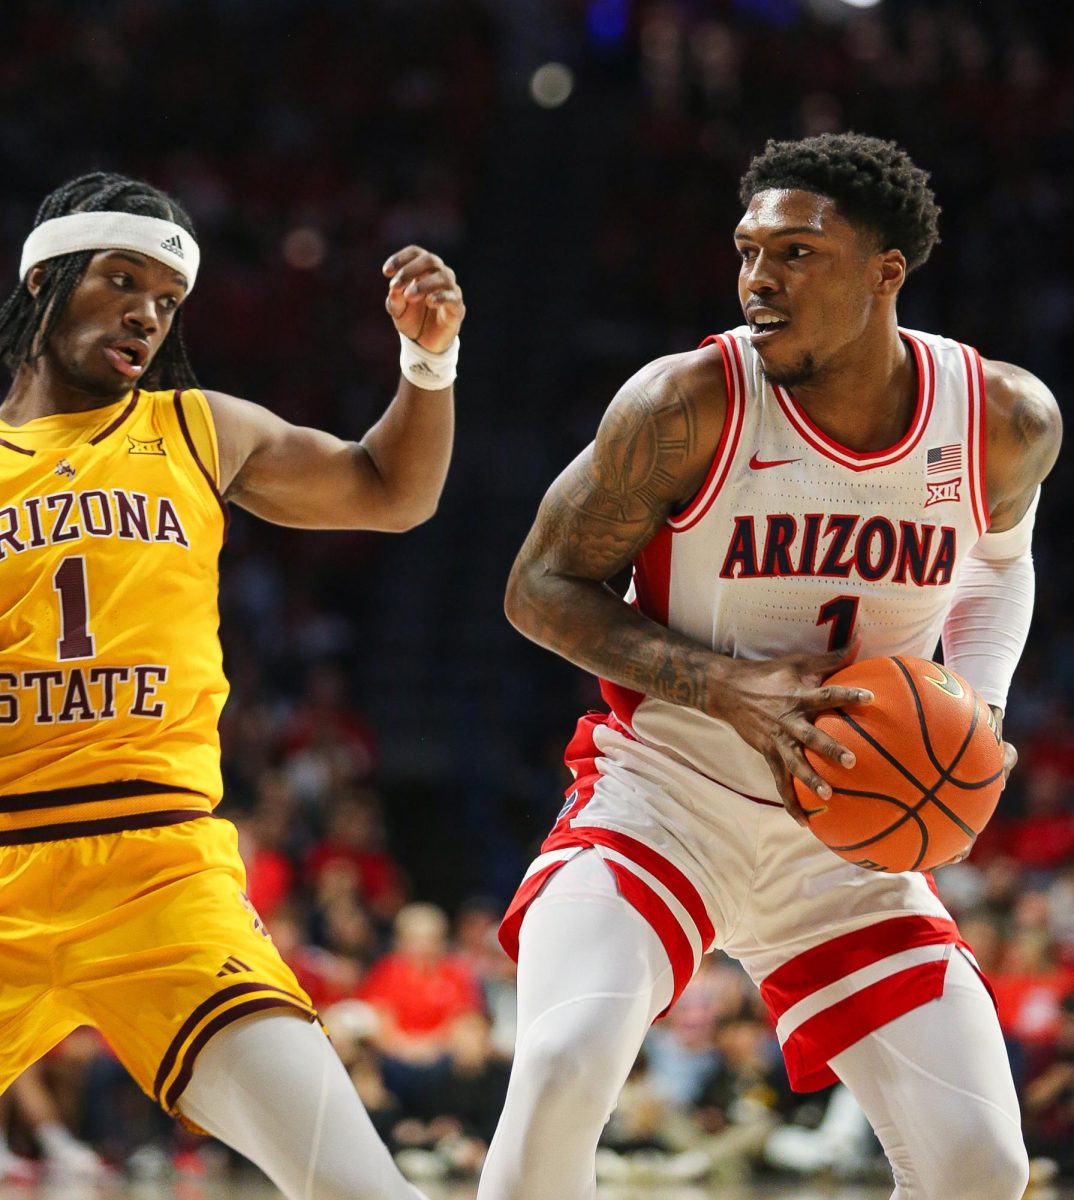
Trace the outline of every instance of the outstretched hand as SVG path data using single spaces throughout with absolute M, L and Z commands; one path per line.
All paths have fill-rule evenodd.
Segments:
M 457 336 L 466 311 L 461 291 L 453 271 L 440 257 L 417 246 L 408 246 L 389 257 L 381 270 L 390 281 L 385 306 L 398 331 L 434 354 L 447 350 Z
M 720 713 L 749 745 L 760 752 L 768 763 L 784 806 L 800 825 L 807 826 L 809 812 L 800 804 L 793 781 L 797 777 L 822 803 L 832 795 L 831 787 L 816 771 L 805 756 L 806 747 L 847 768 L 855 765 L 852 752 L 813 724 L 817 715 L 825 710 L 871 703 L 873 694 L 865 690 L 825 684 L 829 676 L 849 665 L 857 655 L 857 645 L 821 654 L 796 654 L 768 660 L 739 661 L 727 714 Z

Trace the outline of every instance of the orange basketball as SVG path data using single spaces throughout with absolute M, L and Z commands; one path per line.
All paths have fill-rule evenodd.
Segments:
M 794 779 L 799 800 L 805 810 L 822 809 L 809 818 L 809 827 L 833 852 L 860 866 L 885 872 L 926 871 L 967 850 L 991 817 L 1003 786 L 1003 756 L 992 710 L 965 680 L 936 662 L 906 656 L 866 659 L 831 676 L 825 683 L 867 689 L 876 696 L 872 704 L 822 713 L 815 724 L 856 755 L 856 766 L 848 769 L 807 749 L 806 754 L 814 768 L 834 789 L 827 803 Z

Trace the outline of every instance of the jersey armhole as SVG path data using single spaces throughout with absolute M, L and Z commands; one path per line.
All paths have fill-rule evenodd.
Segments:
M 173 413 L 190 455 L 209 488 L 222 513 L 224 521 L 223 537 L 226 542 L 230 520 L 230 515 L 227 503 L 219 489 L 219 451 L 215 428 L 207 399 L 199 389 L 176 389 L 172 397 Z
M 738 347 L 733 337 L 725 334 L 710 336 L 701 343 L 702 347 L 713 344 L 717 345 L 722 355 L 727 389 L 727 406 L 723 429 L 704 482 L 686 506 L 669 517 L 667 524 L 676 533 L 684 532 L 698 523 L 708 511 L 725 481 L 737 451 L 743 424 L 745 387 L 743 365 Z
M 219 449 L 215 426 L 207 399 L 199 389 L 187 389 L 178 394 L 182 399 L 182 411 L 186 421 L 187 431 L 194 453 L 210 475 L 214 486 L 219 489 L 220 474 Z

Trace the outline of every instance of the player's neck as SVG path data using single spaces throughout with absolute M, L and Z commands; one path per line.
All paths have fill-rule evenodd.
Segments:
M 858 452 L 874 452 L 895 444 L 905 435 L 912 422 L 918 399 L 917 369 L 912 351 L 893 325 L 879 336 L 859 338 L 839 359 L 817 373 L 815 377 L 793 389 L 795 399 L 824 433 L 843 446 Z
M 10 389 L 0 406 L 0 419 L 12 426 L 18 426 L 42 417 L 63 413 L 83 412 L 110 406 L 122 399 L 122 395 L 102 395 L 89 392 L 59 377 L 43 356 L 31 365 L 24 363 L 18 368 Z

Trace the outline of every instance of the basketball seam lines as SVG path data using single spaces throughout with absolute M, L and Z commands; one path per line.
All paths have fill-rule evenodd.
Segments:
M 893 657 L 892 661 L 904 676 L 913 696 L 921 727 L 925 749 L 935 769 L 944 772 L 931 744 L 919 694 L 911 675 L 898 657 Z M 964 790 L 978 790 L 994 782 L 1003 771 L 1000 771 L 985 779 L 976 783 L 964 782 L 949 776 L 947 782 Z M 965 744 L 947 770 L 952 770 L 957 764 L 977 727 L 980 715 L 980 702 L 975 698 L 975 702 L 973 719 Z
M 974 726 L 970 730 L 959 750 L 946 770 L 937 765 L 940 775 L 931 788 L 927 788 L 903 765 L 890 755 L 884 746 L 877 741 L 844 710 L 839 708 L 838 714 L 911 783 L 924 794 L 911 813 L 906 814 L 882 833 L 887 834 L 899 828 L 912 816 L 916 817 L 917 812 L 930 800 L 951 820 L 970 836 L 976 838 L 976 832 L 964 822 L 935 795 L 936 789 L 944 783 L 950 781 L 950 771 L 955 768 L 968 747 Z M 928 851 L 928 833 L 926 825 L 922 830 L 922 847 L 910 870 L 915 870 Z M 915 703 L 919 702 L 915 693 Z M 922 716 L 921 725 L 925 725 Z

